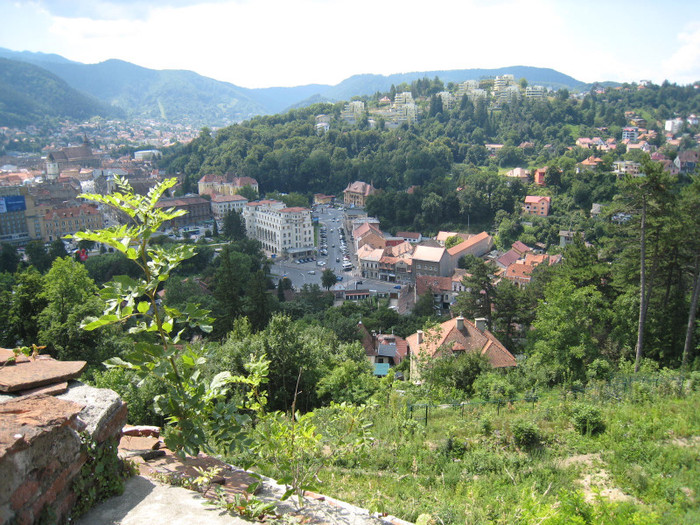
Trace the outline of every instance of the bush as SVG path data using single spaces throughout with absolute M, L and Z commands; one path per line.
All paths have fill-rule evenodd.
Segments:
M 474 382 L 473 388 L 476 395 L 482 399 L 495 401 L 500 400 L 509 400 L 515 397 L 516 391 L 515 387 L 502 375 L 496 372 L 492 372 L 480 375 Z
M 588 366 L 586 374 L 589 381 L 592 380 L 609 380 L 612 374 L 612 370 L 611 366 L 609 362 L 603 359 L 597 358 Z
M 515 420 L 512 424 L 512 433 L 515 444 L 524 448 L 533 448 L 540 445 L 542 439 L 539 429 L 532 421 L 522 418 Z
M 583 404 L 583 403 L 574 407 L 572 414 L 573 424 L 577 431 L 584 435 L 587 434 L 593 435 L 601 433 L 605 431 L 606 425 L 601 412 L 598 407 L 588 404 Z

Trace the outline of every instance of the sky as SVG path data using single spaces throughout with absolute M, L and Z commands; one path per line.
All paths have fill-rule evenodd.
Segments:
M 79 62 L 97 63 L 114 57 L 153 69 L 184 69 L 244 87 L 294 86 L 315 83 L 334 85 L 355 74 L 383 74 L 450 69 L 495 68 L 520 65 L 552 68 L 585 82 L 604 81 L 637 82 L 645 78 L 659 84 L 665 80 L 685 85 L 700 80 L 700 0 L 590 0 L 586 2 L 567 0 L 215 0 L 0 0 L 0 46 L 18 51 L 54 53 Z

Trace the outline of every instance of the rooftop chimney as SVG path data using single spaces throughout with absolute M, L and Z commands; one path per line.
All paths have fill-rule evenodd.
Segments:
M 483 332 L 484 331 L 488 330 L 487 319 L 485 318 L 475 318 L 474 324 L 475 323 L 477 329 Z
M 418 330 L 417 333 L 417 341 L 419 345 L 422 344 L 423 340 L 423 332 L 422 330 Z
M 459 331 L 463 331 L 464 329 L 464 317 L 461 316 L 461 315 L 456 318 L 456 326 Z

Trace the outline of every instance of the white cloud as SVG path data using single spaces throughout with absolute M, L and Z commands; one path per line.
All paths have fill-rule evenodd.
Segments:
M 679 33 L 677 39 L 680 43 L 680 45 L 668 60 L 664 61 L 662 65 L 662 71 L 666 78 L 683 83 L 690 83 L 700 80 L 700 23 L 692 23 L 685 27 L 683 31 Z
M 553 0 L 430 0 L 208 0 L 150 0 L 43 0 L 22 5 L 26 25 L 30 8 L 50 22 L 48 30 L 29 33 L 17 30 L 11 37 L 0 36 L 0 45 L 58 53 L 76 61 L 95 62 L 115 57 L 156 69 L 172 68 L 185 69 L 247 87 L 317 83 L 335 83 L 357 73 L 391 73 L 428 70 L 499 67 L 521 65 L 553 68 L 583 81 L 656 79 L 663 72 L 671 81 L 687 80 L 698 72 L 698 25 L 683 31 L 674 55 L 668 46 L 673 44 L 672 25 L 653 23 L 654 13 L 660 14 L 663 7 L 626 11 L 628 18 L 623 25 L 600 14 L 601 5 L 589 12 L 581 12 L 580 6 Z M 639 37 L 649 32 L 649 23 L 656 26 L 654 38 Z

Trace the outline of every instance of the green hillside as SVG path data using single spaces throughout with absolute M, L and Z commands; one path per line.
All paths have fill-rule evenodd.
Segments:
M 0 58 L 0 126 L 19 126 L 42 121 L 48 118 L 67 118 L 84 120 L 96 115 L 108 117 L 121 115 L 120 111 L 110 107 L 96 99 L 71 88 L 66 82 L 50 72 L 31 64 Z

